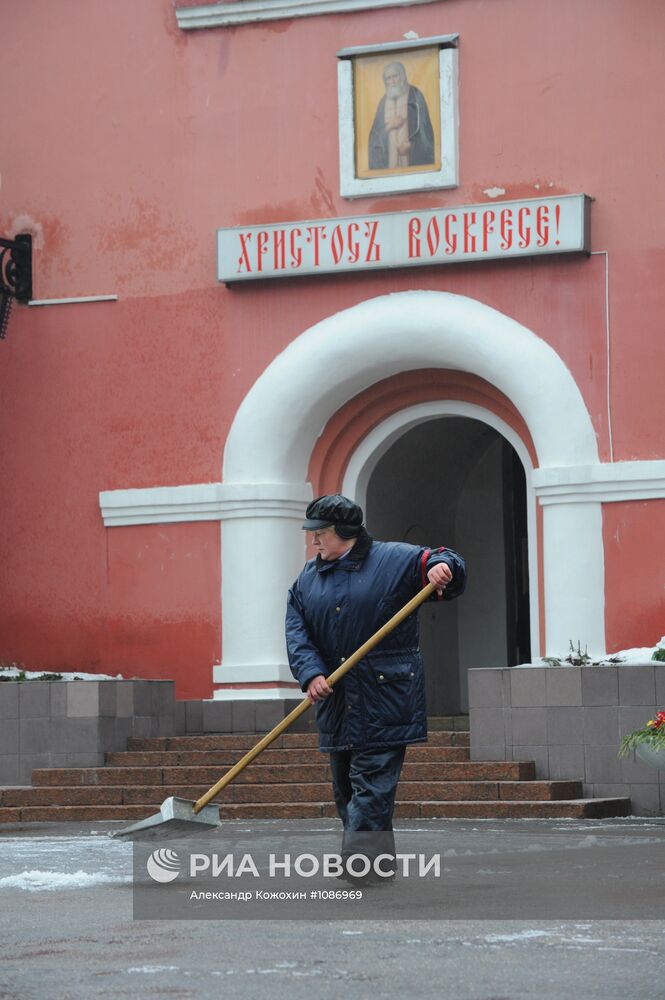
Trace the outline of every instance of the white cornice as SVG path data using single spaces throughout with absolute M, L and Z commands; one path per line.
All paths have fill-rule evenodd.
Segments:
M 337 58 L 351 58 L 361 55 L 367 55 L 415 49 L 425 46 L 456 47 L 459 39 L 459 33 L 445 35 L 411 38 L 385 43 L 360 46 L 346 47 L 337 52 Z
M 302 519 L 304 507 L 311 499 L 311 491 L 307 485 L 277 484 L 235 484 L 208 483 L 180 486 L 106 491 L 99 493 L 99 502 L 105 527 L 197 521 L 210 521 L 252 517 L 283 517 Z
M 435 0 L 298 0 L 242 0 L 242 2 L 204 4 L 194 7 L 184 7 L 176 10 L 176 16 L 179 27 L 184 30 L 219 27 L 226 27 L 257 22 L 316 15 L 346 13 L 397 6 L 413 6 L 426 3 L 438 2 Z
M 181 486 L 103 491 L 98 496 L 105 527 L 256 517 L 284 517 L 298 519 L 302 516 L 303 508 L 311 499 L 311 490 L 308 484 L 239 484 L 208 483 Z M 597 502 L 601 503 L 665 498 L 665 460 L 609 463 L 592 466 L 575 466 L 533 470 L 532 484 L 541 505 Z
M 614 502 L 665 498 L 665 460 L 631 461 L 602 464 L 591 466 L 577 466 L 541 469 L 534 469 L 533 484 L 541 505 L 588 502 Z

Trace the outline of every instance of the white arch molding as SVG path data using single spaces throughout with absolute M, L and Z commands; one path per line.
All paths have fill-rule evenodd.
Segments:
M 301 512 L 312 493 L 306 478 L 311 452 L 326 423 L 347 401 L 377 382 L 404 371 L 438 367 L 472 372 L 494 385 L 511 400 L 529 428 L 539 460 L 534 478 L 549 469 L 599 466 L 595 433 L 579 389 L 560 357 L 545 341 L 513 319 L 473 299 L 444 292 L 411 291 L 374 298 L 325 319 L 297 337 L 265 370 L 239 406 L 225 446 L 223 484 L 238 497 L 232 516 L 222 520 L 222 577 L 223 661 L 214 671 L 214 683 L 235 685 L 215 691 L 216 698 L 293 696 L 283 637 L 285 594 L 305 560 Z M 568 649 L 568 640 L 580 638 L 592 654 L 604 652 L 604 573 L 600 500 L 549 504 L 543 510 L 544 594 L 547 651 L 556 654 Z M 515 447 L 515 435 L 504 423 L 502 432 Z M 527 479 L 529 502 L 535 511 L 532 482 Z M 485 421 L 498 419 L 485 411 Z

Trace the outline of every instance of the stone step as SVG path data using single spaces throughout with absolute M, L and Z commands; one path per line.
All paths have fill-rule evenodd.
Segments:
M 191 766 L 208 765 L 223 768 L 230 767 L 240 760 L 245 751 L 239 750 L 148 750 L 144 751 L 115 751 L 106 753 L 105 760 L 107 766 L 135 767 L 170 766 Z M 438 747 L 420 746 L 416 745 L 407 749 L 406 761 L 410 763 L 425 762 L 458 762 L 469 761 L 469 748 L 442 746 Z M 269 748 L 263 751 L 256 761 L 264 764 L 301 764 L 325 762 L 326 756 L 314 748 L 273 749 Z
M 32 806 L 51 806 L 55 805 L 70 806 L 86 805 L 95 806 L 121 805 L 127 803 L 136 804 L 137 800 L 132 800 L 126 797 L 129 789 L 118 786 L 86 786 L 82 787 L 64 785 L 60 786 L 13 786 L 0 789 L 0 808 Z M 153 802 L 152 787 L 143 789 L 144 798 L 137 801 L 145 803 Z M 163 786 L 155 786 L 163 792 Z M 160 802 L 167 796 L 163 793 Z
M 419 818 L 476 818 L 480 819 L 523 818 L 603 818 L 631 815 L 631 803 L 628 797 L 604 798 L 542 801 L 504 800 L 489 802 L 419 802 Z
M 395 818 L 454 818 L 477 819 L 542 818 L 602 818 L 631 815 L 630 798 L 585 799 L 531 801 L 509 800 L 423 802 L 396 802 Z M 37 822 L 78 822 L 106 820 L 136 821 L 154 814 L 156 810 L 154 805 L 125 805 L 57 805 L 10 807 L 0 807 L 0 823 Z M 220 807 L 220 819 L 273 819 L 330 818 L 336 815 L 334 803 L 322 802 L 229 804 Z
M 217 766 L 199 766 L 120 767 L 112 766 L 89 768 L 54 768 L 34 769 L 32 777 L 34 786 L 155 786 L 191 784 L 212 787 L 225 772 Z M 533 762 L 439 762 L 405 763 L 402 769 L 402 780 L 407 781 L 476 780 L 500 780 L 531 781 L 535 775 Z M 319 764 L 265 764 L 253 762 L 237 775 L 233 783 L 254 785 L 280 783 L 304 784 L 331 780 L 331 768 L 324 757 Z
M 469 722 L 469 715 L 458 715 L 456 716 L 430 716 L 427 721 L 427 725 L 430 732 L 442 730 L 451 731 L 469 731 L 470 727 Z
M 0 788 L 0 823 L 54 820 L 135 820 L 155 813 L 164 799 L 174 795 L 193 801 L 199 798 L 258 741 L 256 733 L 232 734 L 224 733 L 128 740 L 128 751 L 107 753 L 105 767 L 35 769 L 32 787 Z M 463 717 L 432 721 L 428 743 L 409 746 L 397 794 L 395 813 L 397 818 L 595 818 L 630 814 L 629 798 L 583 799 L 580 781 L 536 781 L 534 762 L 470 761 L 469 733 L 463 728 Z M 221 818 L 260 819 L 333 818 L 337 813 L 331 795 L 329 757 L 319 752 L 316 734 L 286 732 L 221 793 L 219 804 Z M 437 722 L 458 728 L 436 729 Z
M 208 734 L 181 736 L 145 738 L 130 737 L 127 742 L 127 749 L 131 751 L 198 750 L 249 750 L 258 742 L 262 734 Z M 470 732 L 436 731 L 429 733 L 427 744 L 417 744 L 421 746 L 445 746 L 470 747 Z M 298 733 L 286 733 L 276 739 L 270 746 L 276 748 L 318 748 L 318 736 L 314 734 Z
M 92 786 L 159 785 L 163 784 L 161 768 L 101 768 L 54 768 L 34 769 L 32 773 L 33 786 Z
M 171 795 L 196 801 L 209 789 L 207 785 L 103 786 L 93 787 L 61 786 L 15 787 L 0 789 L 0 807 L 12 807 L 54 805 L 123 805 L 158 804 Z M 536 801 L 568 799 L 579 796 L 581 792 L 580 783 L 569 781 L 532 781 L 528 782 L 480 781 L 400 781 L 397 791 L 397 801 L 443 801 L 532 800 Z M 331 796 L 329 782 L 311 782 L 298 785 L 297 789 L 291 784 L 267 784 L 263 785 L 231 784 L 220 793 L 220 805 L 236 803 L 289 803 L 296 806 L 301 802 L 323 802 Z

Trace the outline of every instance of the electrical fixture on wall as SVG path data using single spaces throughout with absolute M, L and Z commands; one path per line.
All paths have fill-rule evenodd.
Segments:
M 6 333 L 13 301 L 15 299 L 23 303 L 28 303 L 32 296 L 32 236 L 28 234 L 19 234 L 12 241 L 0 237 L 0 339 L 4 339 Z

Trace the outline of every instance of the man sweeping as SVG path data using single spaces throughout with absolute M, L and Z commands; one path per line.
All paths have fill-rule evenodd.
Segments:
M 451 600 L 463 592 L 466 579 L 464 559 L 448 548 L 429 549 L 404 543 L 375 541 L 364 528 L 362 508 L 344 496 L 335 494 L 319 497 L 308 506 L 303 528 L 311 533 L 317 557 L 307 562 L 288 594 L 286 622 L 286 641 L 291 672 L 316 708 L 321 750 L 330 754 L 334 800 L 343 825 L 342 858 L 359 852 L 372 860 L 380 854 L 395 855 L 392 821 L 395 796 L 407 744 L 426 741 L 427 725 L 423 663 L 419 647 L 417 614 L 410 615 L 331 689 L 325 678 L 429 582 L 437 588 L 432 599 Z M 371 874 L 364 881 L 383 880 Z

